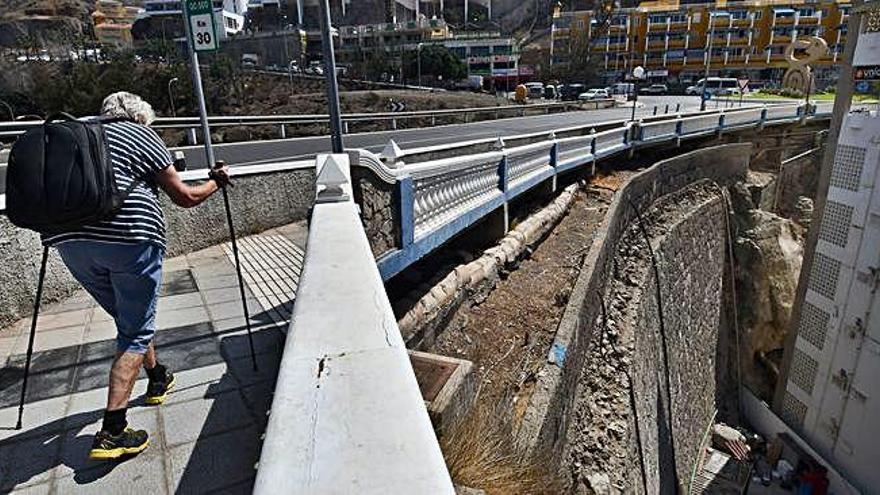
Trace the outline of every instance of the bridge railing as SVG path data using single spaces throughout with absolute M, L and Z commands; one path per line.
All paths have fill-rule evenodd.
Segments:
M 794 122 L 802 120 L 804 109 L 799 105 L 772 106 L 701 112 L 636 122 L 618 122 L 617 126 L 600 132 L 588 131 L 587 125 L 577 128 L 582 134 L 558 139 L 555 132 L 481 140 L 397 152 L 394 156 L 377 155 L 363 150 L 352 151 L 352 161 L 371 170 L 396 190 L 397 213 L 394 218 L 398 244 L 378 258 L 378 265 L 383 278 L 388 279 L 488 214 L 538 184 L 567 170 L 586 165 L 591 166 L 598 160 L 635 148 L 719 133 L 728 130 Z M 445 154 L 446 158 L 406 163 L 406 159 Z M 527 144 L 509 147 L 510 141 L 532 140 Z M 470 148 L 482 151 L 466 153 Z
M 567 111 L 576 109 L 606 108 L 614 105 L 613 99 L 582 102 L 577 101 L 540 103 L 524 105 L 508 105 L 451 109 L 440 109 L 419 111 L 365 113 L 348 113 L 342 115 L 343 124 L 370 122 L 386 122 L 393 128 L 398 120 L 423 119 L 431 119 L 431 124 L 435 125 L 437 120 L 446 117 L 462 116 L 465 122 L 478 114 L 489 114 L 496 118 L 521 116 L 530 111 L 541 110 L 547 113 L 554 111 Z M 278 126 L 280 137 L 287 138 L 287 126 L 323 124 L 329 124 L 329 116 L 325 113 L 311 115 L 271 115 L 249 116 L 210 116 L 208 120 L 211 128 L 247 126 Z M 168 117 L 157 119 L 151 126 L 157 129 L 186 130 L 190 144 L 196 144 L 196 132 L 201 125 L 198 117 Z M 28 130 L 42 125 L 42 120 L 30 121 L 0 122 L 0 138 L 10 138 L 22 134 Z

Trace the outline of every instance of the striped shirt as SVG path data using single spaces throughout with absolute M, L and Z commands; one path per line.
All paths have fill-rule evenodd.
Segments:
M 80 240 L 128 244 L 151 242 L 165 248 L 165 223 L 158 199 L 154 178 L 156 174 L 171 165 L 173 160 L 163 141 L 151 128 L 126 120 L 104 124 L 104 129 L 118 189 L 123 192 L 135 181 L 141 181 L 126 198 L 115 216 L 65 233 L 43 237 L 43 245 L 50 246 L 69 241 Z

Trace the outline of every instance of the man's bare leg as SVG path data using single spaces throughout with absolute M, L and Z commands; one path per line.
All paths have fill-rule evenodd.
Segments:
M 158 364 L 154 347 L 152 343 L 150 343 L 144 356 L 143 366 L 145 370 L 153 369 Z
M 123 353 L 118 352 L 111 368 L 110 377 L 110 383 L 107 406 L 107 410 L 111 411 L 123 409 L 127 407 L 133 387 L 139 373 L 140 368 L 146 359 L 144 354 L 127 352 Z M 155 366 L 155 354 L 153 354 L 153 361 Z

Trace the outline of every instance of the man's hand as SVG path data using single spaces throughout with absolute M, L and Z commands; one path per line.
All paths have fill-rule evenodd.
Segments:
M 218 186 L 222 188 L 227 186 L 234 187 L 230 179 L 229 172 L 229 167 L 222 161 L 218 161 L 215 167 L 209 171 L 208 175 L 209 179 L 214 180 Z

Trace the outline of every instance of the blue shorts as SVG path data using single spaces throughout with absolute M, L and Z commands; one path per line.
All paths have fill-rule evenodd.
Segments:
M 114 318 L 117 329 L 117 350 L 121 352 L 145 353 L 155 334 L 155 324 L 156 304 L 161 280 L 164 249 L 157 244 L 146 242 L 135 244 L 118 244 L 86 240 L 77 240 L 62 243 L 56 246 L 64 262 L 74 277 L 94 298 L 103 309 Z

